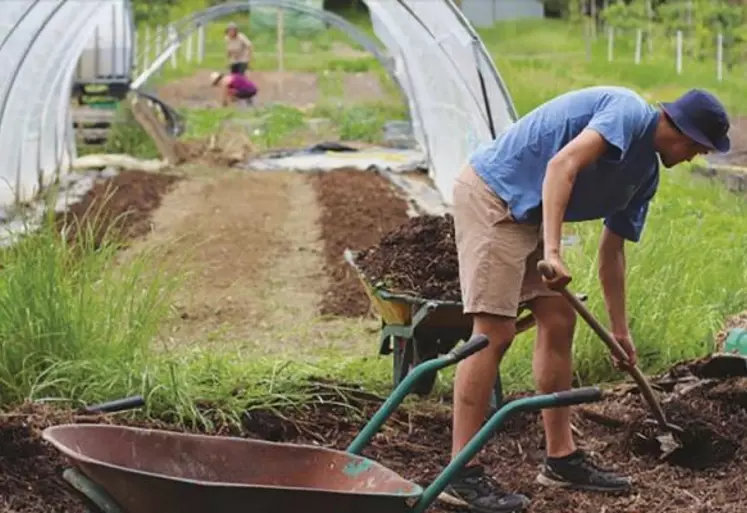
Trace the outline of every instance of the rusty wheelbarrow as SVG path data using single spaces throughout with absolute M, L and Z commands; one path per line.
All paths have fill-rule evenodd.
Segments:
M 462 451 L 425 489 L 376 462 L 359 454 L 406 396 L 413 385 L 426 374 L 449 366 L 483 349 L 489 343 L 485 336 L 477 336 L 442 356 L 416 366 L 392 393 L 345 451 L 314 446 L 106 425 L 77 424 L 49 427 L 42 436 L 73 463 L 63 476 L 85 499 L 93 509 L 105 513 L 195 513 L 216 512 L 291 513 L 422 513 L 437 499 L 453 475 L 469 462 L 505 420 L 514 413 L 599 401 L 602 397 L 601 389 L 593 387 L 522 398 L 507 403 L 494 413 Z

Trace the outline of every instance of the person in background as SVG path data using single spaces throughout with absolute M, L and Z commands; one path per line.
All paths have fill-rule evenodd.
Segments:
M 249 66 L 253 52 L 253 46 L 251 42 L 244 33 L 239 32 L 236 24 L 232 22 L 227 25 L 225 38 L 226 42 L 226 50 L 230 65 L 230 73 L 244 74 Z
M 211 85 L 220 87 L 220 97 L 221 105 L 225 107 L 230 103 L 239 99 L 248 101 L 250 104 L 252 99 L 257 93 L 258 89 L 255 83 L 250 80 L 244 75 L 238 72 L 227 74 L 216 72 L 211 73 Z

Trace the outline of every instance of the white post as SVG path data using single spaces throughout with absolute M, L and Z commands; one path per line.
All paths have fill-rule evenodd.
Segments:
M 612 62 L 614 54 L 614 45 L 615 29 L 612 25 L 608 29 L 608 61 Z
M 140 44 L 139 39 L 139 33 L 136 27 L 132 34 L 133 38 L 132 43 L 132 57 L 133 55 L 132 64 L 132 69 L 131 71 L 133 74 L 137 72 L 137 68 L 138 64 L 136 56 L 137 57 Z
M 676 46 L 676 69 L 678 74 L 682 74 L 682 43 L 683 45 L 682 31 L 678 29 L 677 33 Z
M 719 82 L 723 80 L 723 34 L 718 32 L 717 39 L 717 79 Z
M 191 32 L 188 37 L 185 51 L 186 57 L 187 62 L 192 62 L 193 52 L 193 44 L 194 34 L 195 33 Z
M 282 8 L 278 8 L 277 19 L 277 49 L 278 67 L 278 71 L 284 71 L 284 49 L 283 45 L 284 41 L 284 11 Z
M 203 62 L 205 50 L 205 27 L 201 24 L 198 29 L 198 62 L 201 63 Z
M 149 64 L 149 60 L 151 48 L 151 37 L 150 30 L 149 26 L 145 26 L 145 42 L 143 51 L 142 64 L 142 70 L 148 69 Z
M 155 50 L 155 54 L 154 58 L 157 58 L 162 52 L 163 47 L 162 44 L 163 30 L 161 25 L 157 25 L 156 29 Z
M 177 39 L 177 35 L 176 31 L 173 26 L 174 25 L 169 25 L 169 45 L 176 43 Z M 178 51 L 174 51 L 171 56 L 171 67 L 176 69 L 177 65 L 177 57 Z
M 638 28 L 636 34 L 635 60 L 635 64 L 640 64 L 641 60 L 642 38 L 643 32 L 641 28 Z

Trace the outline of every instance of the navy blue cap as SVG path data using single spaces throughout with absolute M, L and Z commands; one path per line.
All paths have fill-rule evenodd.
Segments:
M 660 106 L 680 131 L 698 143 L 711 149 L 723 153 L 729 152 L 730 147 L 730 140 L 728 134 L 730 122 L 724 107 L 718 99 L 710 93 L 701 89 L 691 89 L 673 102 L 661 102 Z

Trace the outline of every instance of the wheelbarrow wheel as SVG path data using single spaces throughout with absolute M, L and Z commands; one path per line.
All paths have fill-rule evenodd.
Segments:
M 393 366 L 393 386 L 398 386 L 414 366 L 425 361 L 433 359 L 437 355 L 425 355 L 419 361 L 415 361 L 415 344 L 414 340 L 401 337 L 392 336 Z M 435 372 L 424 375 L 414 386 L 412 391 L 419 396 L 427 396 L 433 389 L 437 375 L 438 373 Z

